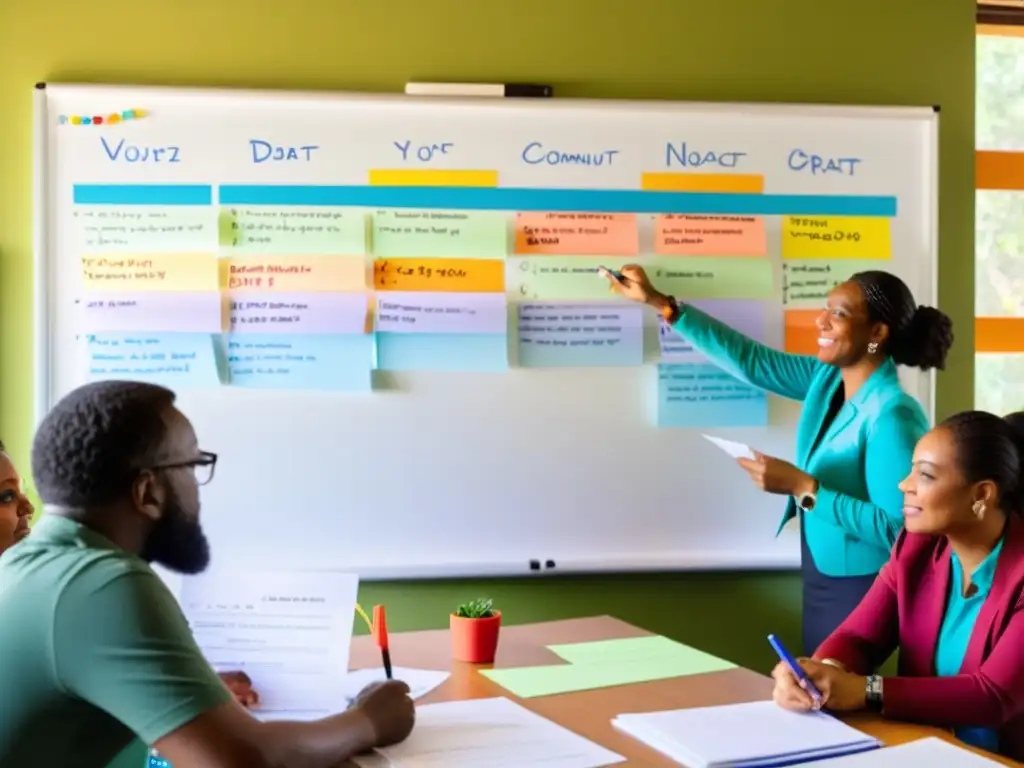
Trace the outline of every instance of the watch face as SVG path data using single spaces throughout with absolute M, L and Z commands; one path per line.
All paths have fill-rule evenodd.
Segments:
M 806 495 L 800 498 L 799 504 L 804 510 L 808 511 L 813 510 L 816 500 L 814 496 L 810 495 Z

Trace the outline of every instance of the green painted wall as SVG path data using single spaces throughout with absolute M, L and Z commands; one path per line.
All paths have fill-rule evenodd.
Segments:
M 31 91 L 38 80 L 395 91 L 408 79 L 540 81 L 554 83 L 560 96 L 658 98 L 662 99 L 942 105 L 940 304 L 957 323 L 958 343 L 939 385 L 939 416 L 971 406 L 973 384 L 973 224 L 974 0 L 861 0 L 852 3 L 815 0 L 514 0 L 469 2 L 465 0 L 248 0 L 91 0 L 0 0 L 0 434 L 26 469 L 31 427 Z M 456 601 L 485 592 L 496 597 L 511 622 L 606 612 L 694 642 L 741 662 L 765 668 L 772 660 L 762 638 L 770 630 L 797 637 L 798 580 L 792 575 L 724 574 L 506 581 L 488 584 L 444 583 L 367 586 L 362 599 L 387 602 L 396 629 L 442 625 Z

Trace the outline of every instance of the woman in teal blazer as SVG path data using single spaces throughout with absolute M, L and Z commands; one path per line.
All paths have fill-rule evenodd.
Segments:
M 804 402 L 796 433 L 796 464 L 763 455 L 738 461 L 762 490 L 790 497 L 779 529 L 795 516 L 800 518 L 802 546 L 804 651 L 811 654 L 858 605 L 888 557 L 902 525 L 902 495 L 897 486 L 909 472 L 914 445 L 928 430 L 928 420 L 919 403 L 901 389 L 896 366 L 900 364 L 926 369 L 942 368 L 953 339 L 951 319 L 937 309 L 917 305 L 902 279 L 882 271 L 861 272 L 833 290 L 816 322 L 819 332 L 817 357 L 787 354 L 757 343 L 695 308 L 683 305 L 656 290 L 641 267 L 630 265 L 617 274 L 604 271 L 613 289 L 624 297 L 650 305 L 700 352 L 737 378 L 770 393 Z

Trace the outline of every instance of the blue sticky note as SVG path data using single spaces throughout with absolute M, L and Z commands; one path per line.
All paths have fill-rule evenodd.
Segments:
M 148 382 L 176 389 L 219 386 L 220 382 L 215 351 L 215 336 L 208 334 L 184 333 L 137 333 L 122 332 L 93 334 L 86 336 L 88 351 L 88 377 L 90 381 L 118 379 Z
M 613 302 L 601 304 L 542 303 L 525 303 L 518 306 L 518 364 L 523 367 L 639 366 L 644 362 L 643 306 Z
M 252 388 L 357 391 L 370 391 L 372 387 L 372 374 L 374 359 L 373 335 L 368 334 L 311 335 L 293 334 L 263 334 L 237 333 L 227 335 L 227 352 L 231 386 Z
M 691 363 L 687 364 L 658 364 L 658 400 L 657 425 L 663 428 L 688 428 L 766 426 L 768 422 L 768 407 L 765 393 L 740 381 L 713 364 Z
M 500 371 L 508 369 L 508 338 L 506 334 L 402 333 L 382 332 L 377 334 L 377 356 L 379 369 L 393 371 Z

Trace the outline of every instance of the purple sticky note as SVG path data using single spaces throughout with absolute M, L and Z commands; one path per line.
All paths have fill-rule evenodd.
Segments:
M 84 332 L 103 333 L 125 331 L 155 333 L 173 332 L 186 333 L 218 333 L 222 332 L 222 301 L 220 292 L 145 291 L 141 292 L 113 292 L 85 294 L 79 302 Z
M 470 293 L 396 292 L 386 291 L 377 294 L 376 330 L 380 332 L 407 333 L 440 333 L 503 334 L 507 332 L 507 305 L 504 293 Z
M 311 293 L 233 292 L 229 295 L 230 333 L 249 333 L 272 334 L 287 333 L 310 334 L 344 334 L 365 332 L 368 309 L 368 299 L 364 293 Z

